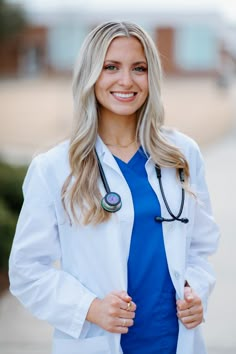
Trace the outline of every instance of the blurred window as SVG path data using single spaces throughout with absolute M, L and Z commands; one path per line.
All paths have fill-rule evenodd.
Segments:
M 48 49 L 49 63 L 51 67 L 57 70 L 67 70 L 71 71 L 73 69 L 78 52 L 78 51 L 87 32 L 85 29 L 74 25 L 67 24 L 63 25 L 52 27 L 54 28 L 49 29 L 48 42 Z
M 175 56 L 176 64 L 179 68 L 187 70 L 209 70 L 213 69 L 217 67 L 218 59 L 218 42 L 216 34 L 212 28 L 204 25 L 190 25 L 177 30 L 176 32 L 175 47 Z

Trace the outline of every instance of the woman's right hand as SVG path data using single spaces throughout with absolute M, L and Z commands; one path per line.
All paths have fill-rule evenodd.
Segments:
M 128 332 L 129 327 L 133 326 L 135 314 L 136 306 L 131 297 L 124 291 L 110 292 L 105 298 L 101 299 L 95 298 L 91 304 L 87 314 L 86 320 L 96 324 L 101 327 L 108 332 L 124 334 Z

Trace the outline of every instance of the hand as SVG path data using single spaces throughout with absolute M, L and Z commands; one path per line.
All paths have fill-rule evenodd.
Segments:
M 135 314 L 136 306 L 129 295 L 124 291 L 117 292 L 113 292 L 109 294 L 103 299 L 94 299 L 88 311 L 86 319 L 89 321 L 98 325 L 104 329 L 109 332 L 116 333 L 124 334 L 128 332 L 128 327 L 133 326 Z
M 195 293 L 191 287 L 187 286 L 184 289 L 184 300 L 177 300 L 177 315 L 180 320 L 186 328 L 190 329 L 194 328 L 200 324 L 203 320 L 203 309 L 202 302 L 199 296 Z

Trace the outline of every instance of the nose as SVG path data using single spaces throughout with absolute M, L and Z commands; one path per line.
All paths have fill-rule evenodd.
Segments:
M 130 70 L 123 70 L 120 72 L 119 83 L 120 85 L 128 88 L 128 87 L 132 86 L 133 82 L 132 73 Z

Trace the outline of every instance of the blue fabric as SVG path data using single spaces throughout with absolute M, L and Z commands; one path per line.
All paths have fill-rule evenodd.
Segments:
M 176 310 L 175 291 L 169 274 L 164 245 L 162 227 L 162 223 L 155 223 L 154 216 L 161 215 L 159 201 L 148 181 L 145 165 L 147 158 L 140 148 L 130 161 L 126 163 L 115 157 L 118 164 L 128 184 L 132 194 L 135 215 L 131 241 L 128 265 L 128 293 L 137 305 L 136 316 L 134 320 L 134 326 L 129 328 L 129 333 L 121 336 L 121 344 L 124 354 L 175 354 L 176 350 L 178 333 L 178 322 L 176 314 Z

